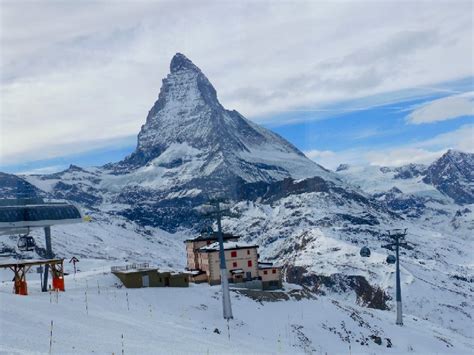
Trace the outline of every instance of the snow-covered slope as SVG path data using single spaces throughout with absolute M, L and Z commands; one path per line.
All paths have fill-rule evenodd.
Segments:
M 472 350 L 472 343 L 458 334 L 415 316 L 406 317 L 404 327 L 393 325 L 393 313 L 368 309 L 326 297 L 315 297 L 298 288 L 290 288 L 283 292 L 260 293 L 235 290 L 231 291 L 234 319 L 227 324 L 222 318 L 219 286 L 192 285 L 188 288 L 161 288 L 127 289 L 115 287 L 119 281 L 109 272 L 112 262 L 82 259 L 79 264 L 82 272 L 65 277 L 66 293 L 51 294 L 39 292 L 39 281 L 29 283 L 31 295 L 27 297 L 20 297 L 9 293 L 10 284 L 0 284 L 0 331 L 2 335 L 0 353 L 11 354 L 233 354 L 251 353 L 256 354 L 354 354 L 358 353 L 387 354 L 417 353 L 422 354 L 469 354 Z M 50 339 L 51 321 L 53 325 L 50 352 Z M 66 264 L 66 271 L 72 272 L 71 266 Z
M 262 257 L 286 265 L 285 274 L 287 281 L 303 284 L 319 294 L 339 294 L 342 299 L 346 300 L 355 298 L 358 304 L 381 309 L 394 309 L 395 268 L 384 260 L 391 252 L 381 247 L 389 241 L 385 230 L 395 228 L 408 228 L 407 240 L 412 248 L 402 250 L 401 256 L 403 297 L 405 310 L 410 314 L 426 319 L 470 337 L 473 331 L 472 320 L 474 313 L 472 283 L 474 279 L 472 244 L 472 231 L 465 219 L 460 223 L 462 227 L 455 226 L 448 222 L 450 217 L 446 216 L 424 220 L 404 218 L 393 219 L 354 202 L 335 205 L 330 196 L 319 193 L 308 193 L 299 195 L 291 195 L 271 204 L 243 202 L 236 205 L 233 210 L 239 217 L 224 219 L 224 227 L 226 231 L 246 233 L 249 241 L 255 241 L 261 245 L 260 252 Z M 371 258 L 363 258 L 358 254 L 361 246 L 368 246 L 372 251 Z

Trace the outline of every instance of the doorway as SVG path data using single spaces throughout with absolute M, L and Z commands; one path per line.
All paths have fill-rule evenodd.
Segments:
M 149 275 L 142 275 L 142 287 L 149 287 Z

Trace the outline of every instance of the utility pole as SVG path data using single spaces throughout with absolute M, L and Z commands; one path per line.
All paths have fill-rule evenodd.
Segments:
M 218 231 L 218 236 L 220 256 L 220 269 L 221 281 L 223 297 L 223 313 L 224 319 L 228 320 L 233 318 L 232 311 L 229 288 L 227 272 L 223 239 L 222 229 L 221 224 L 221 217 L 220 204 L 217 200 L 215 204 L 216 208 L 216 212 Z
M 397 315 L 396 324 L 402 326 L 403 324 L 402 306 L 401 291 L 400 271 L 399 254 L 399 250 L 400 246 L 407 247 L 407 243 L 405 241 L 405 237 L 408 229 L 400 230 L 402 229 L 395 229 L 397 230 L 388 231 L 388 235 L 393 241 L 392 243 L 382 246 L 392 251 L 395 246 L 396 258 L 396 295 Z
M 225 256 L 224 245 L 221 223 L 221 219 L 223 212 L 220 208 L 220 200 L 212 200 L 211 203 L 215 208 L 211 213 L 207 213 L 206 216 L 213 217 L 217 219 L 217 225 L 218 229 L 217 233 L 219 246 L 220 266 L 220 271 L 222 291 L 223 311 L 223 317 L 228 321 L 233 318 L 232 311 L 230 295 Z

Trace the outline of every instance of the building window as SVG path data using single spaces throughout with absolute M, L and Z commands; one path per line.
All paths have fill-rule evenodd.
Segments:
M 248 248 L 247 253 L 247 255 L 250 255 L 250 250 Z
M 267 275 L 268 273 L 268 271 L 266 270 L 264 270 L 264 275 Z
M 252 261 L 250 260 L 248 260 L 248 267 L 252 267 Z
M 233 267 L 237 267 L 237 262 L 233 262 Z
M 276 270 L 274 269 L 272 269 L 272 273 L 275 274 L 276 274 Z
M 231 257 L 237 257 L 237 251 L 232 251 L 231 253 Z

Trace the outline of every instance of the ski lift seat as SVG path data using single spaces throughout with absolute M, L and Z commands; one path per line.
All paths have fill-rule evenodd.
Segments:
M 20 236 L 17 245 L 19 250 L 24 251 L 33 251 L 36 245 L 34 238 L 30 236 Z

